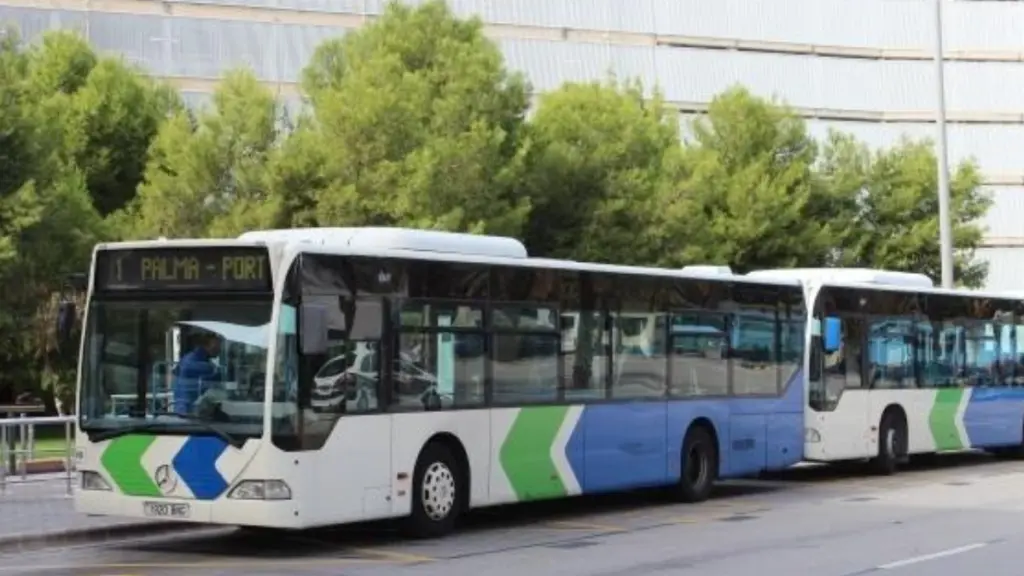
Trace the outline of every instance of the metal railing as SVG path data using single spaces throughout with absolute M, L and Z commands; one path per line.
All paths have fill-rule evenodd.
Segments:
M 73 494 L 75 473 L 73 432 L 75 420 L 73 416 L 41 417 L 22 417 L 0 418 L 0 495 L 6 491 L 11 478 L 16 478 L 20 482 L 29 480 L 33 463 L 37 462 L 37 457 L 44 454 L 62 462 L 63 474 L 62 478 L 66 483 L 66 492 L 69 496 Z M 41 426 L 46 427 L 63 426 L 64 436 L 64 449 L 57 453 L 46 452 L 41 454 L 36 447 L 36 429 Z

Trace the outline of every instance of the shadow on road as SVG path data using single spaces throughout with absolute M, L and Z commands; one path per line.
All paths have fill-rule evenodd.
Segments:
M 801 467 L 779 472 L 764 473 L 759 477 L 764 480 L 792 482 L 808 482 L 868 478 L 875 476 L 866 461 L 853 461 Z M 925 455 L 911 458 L 910 462 L 900 467 L 898 474 L 912 478 L 916 475 L 955 468 L 960 469 L 987 465 L 1005 461 L 983 452 L 962 452 L 942 455 Z
M 345 557 L 348 550 L 400 543 L 406 545 L 417 542 L 405 536 L 398 521 L 380 521 L 298 531 L 279 531 L 227 528 L 222 532 L 178 535 L 153 541 L 119 545 L 120 549 L 140 552 L 228 557 L 289 559 L 328 553 L 338 557 Z M 462 535 L 478 534 L 493 530 L 506 530 L 562 522 L 586 522 L 588 517 L 626 512 L 643 514 L 645 510 L 653 511 L 676 503 L 664 489 L 651 489 L 614 494 L 589 496 L 535 503 L 507 505 L 473 511 L 465 517 L 458 533 Z M 780 491 L 779 487 L 752 482 L 741 485 L 725 484 L 716 487 L 710 502 Z M 707 505 L 695 504 L 694 509 Z

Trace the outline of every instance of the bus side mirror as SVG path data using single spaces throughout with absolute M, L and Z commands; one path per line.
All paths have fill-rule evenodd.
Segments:
M 823 343 L 825 352 L 833 352 L 839 349 L 841 342 L 841 332 L 842 330 L 840 318 L 828 317 L 825 320 L 825 325 Z
M 71 338 L 77 318 L 77 309 L 76 304 L 72 301 L 61 301 L 58 307 L 55 330 L 59 344 L 63 346 L 68 343 Z
M 325 307 L 317 304 L 302 304 L 299 329 L 300 335 L 300 344 L 303 355 L 323 355 L 327 353 L 328 347 L 328 324 L 327 311 Z

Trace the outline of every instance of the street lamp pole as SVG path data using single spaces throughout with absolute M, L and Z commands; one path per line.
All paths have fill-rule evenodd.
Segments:
M 941 263 L 942 287 L 949 289 L 953 288 L 953 263 L 952 225 L 950 211 L 949 169 L 947 155 L 946 110 L 944 88 L 944 64 L 942 10 L 942 5 L 945 0 L 933 0 L 934 8 L 934 25 L 935 29 L 934 56 L 937 102 L 936 120 L 937 136 L 937 160 Z

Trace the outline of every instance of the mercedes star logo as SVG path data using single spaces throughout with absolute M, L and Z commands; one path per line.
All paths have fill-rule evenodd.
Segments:
M 176 476 L 171 469 L 170 466 L 165 464 L 158 467 L 155 472 L 154 477 L 157 486 L 164 494 L 168 494 L 173 491 L 176 486 L 177 480 Z

